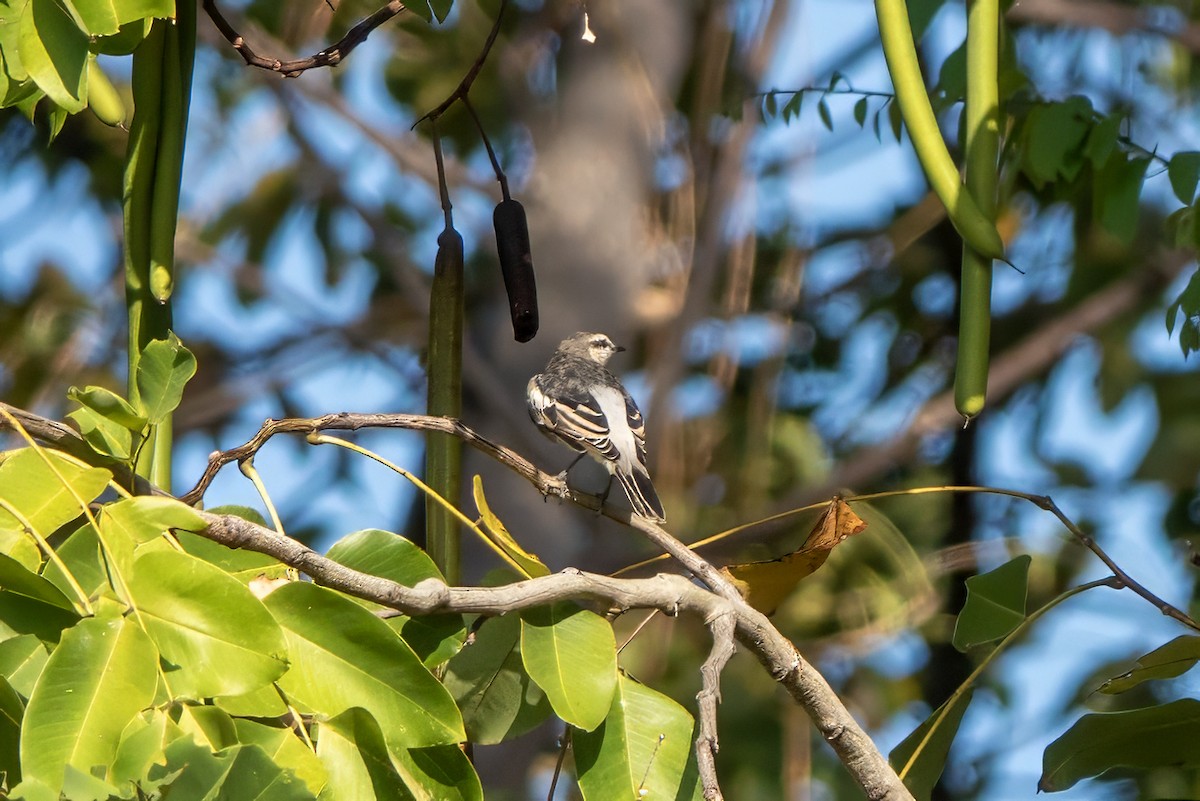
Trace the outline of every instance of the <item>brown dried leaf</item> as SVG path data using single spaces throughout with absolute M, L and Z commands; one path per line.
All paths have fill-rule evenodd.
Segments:
M 774 560 L 730 565 L 721 570 L 739 589 L 750 605 L 767 615 L 772 614 L 802 580 L 823 565 L 832 549 L 847 538 L 863 531 L 868 526 L 841 497 L 837 496 L 830 503 L 815 525 L 801 548 Z

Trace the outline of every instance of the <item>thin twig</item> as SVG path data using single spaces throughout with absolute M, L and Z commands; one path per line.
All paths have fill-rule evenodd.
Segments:
M 244 38 L 226 19 L 217 8 L 215 0 L 203 0 L 203 8 L 218 29 L 243 59 L 247 65 L 279 73 L 286 77 L 296 77 L 305 71 L 314 68 L 337 66 L 380 25 L 406 10 L 405 5 L 397 0 L 392 0 L 351 28 L 344 37 L 326 48 L 306 58 L 285 61 L 275 58 L 259 56 L 247 43 Z
M 466 98 L 473 83 L 484 65 L 498 35 L 503 17 L 508 4 L 508 0 L 501 0 L 493 26 L 478 56 L 456 88 L 443 102 L 420 118 L 413 124 L 413 128 L 427 119 L 436 121 L 455 101 Z
M 560 741 L 560 746 L 547 796 L 547 801 L 554 801 L 554 798 L 558 780 L 564 763 L 566 754 L 571 742 L 571 726 L 568 724 L 564 726 L 564 731 Z

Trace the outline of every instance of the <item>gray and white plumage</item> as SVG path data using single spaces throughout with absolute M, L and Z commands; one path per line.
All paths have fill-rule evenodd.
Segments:
M 582 455 L 588 454 L 608 470 L 621 486 L 636 514 L 663 523 L 666 515 L 647 471 L 644 419 L 635 402 L 617 378 L 605 366 L 611 356 L 624 349 L 617 346 L 604 334 L 580 332 L 562 341 L 551 357 L 544 371 L 532 377 L 527 385 L 527 402 L 531 418 L 546 435 L 565 444 Z

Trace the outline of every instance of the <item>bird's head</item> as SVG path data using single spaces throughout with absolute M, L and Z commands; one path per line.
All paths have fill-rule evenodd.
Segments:
M 615 345 L 609 337 L 600 333 L 579 332 L 565 340 L 559 345 L 559 350 L 579 355 L 604 366 L 614 353 L 625 351 L 623 347 Z

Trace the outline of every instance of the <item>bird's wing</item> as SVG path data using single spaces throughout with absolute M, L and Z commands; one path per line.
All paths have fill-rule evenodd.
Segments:
M 627 422 L 636 446 L 636 460 L 645 472 L 647 464 L 645 422 L 642 414 L 628 391 L 623 391 L 626 417 Z
M 600 402 L 590 393 L 561 391 L 553 395 L 546 392 L 542 383 L 537 380 L 540 376 L 536 376 L 530 382 L 527 395 L 530 414 L 535 423 L 556 435 L 573 448 L 580 451 L 587 450 L 608 461 L 616 461 L 619 457 L 618 449 L 611 440 L 608 417 Z

